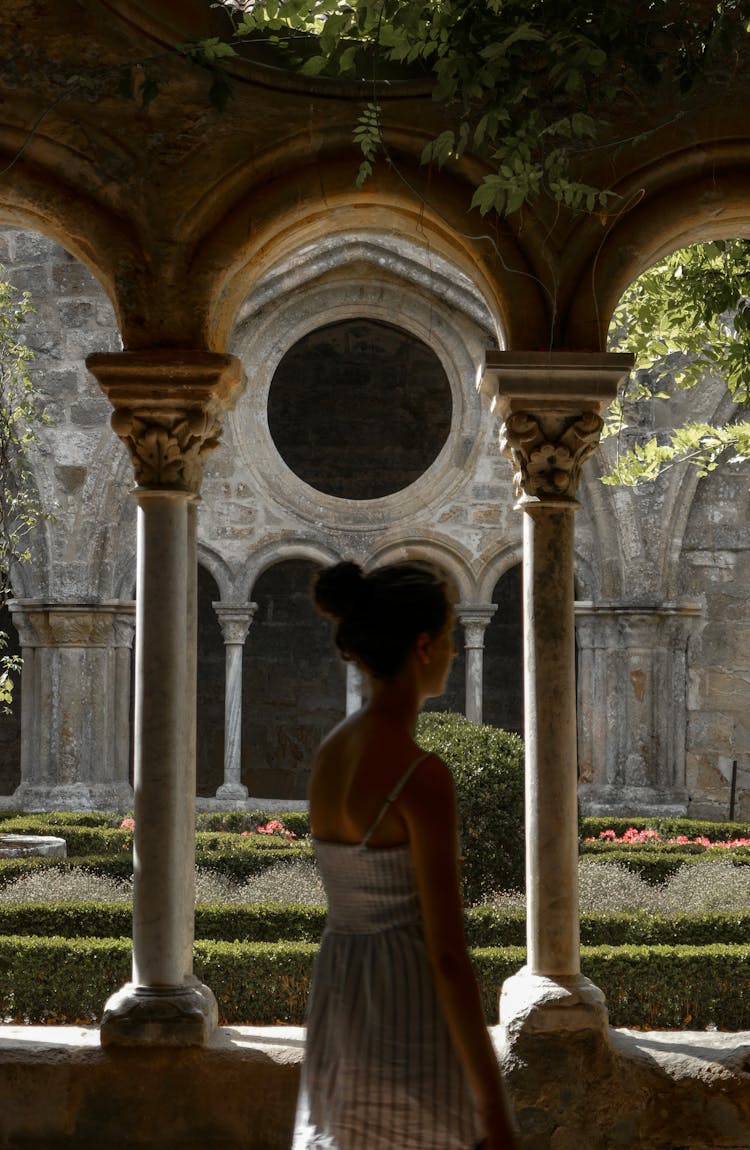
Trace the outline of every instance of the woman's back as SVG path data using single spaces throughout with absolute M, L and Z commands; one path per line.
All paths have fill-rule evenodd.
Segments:
M 314 837 L 328 842 L 359 843 L 368 835 L 372 846 L 396 846 L 409 840 L 406 825 L 397 807 L 391 803 L 383 810 L 387 797 L 407 781 L 409 770 L 417 760 L 427 757 L 402 724 L 387 713 L 383 714 L 376 709 L 367 709 L 356 713 L 337 726 L 319 746 L 313 765 L 308 794 L 310 805 L 310 827 Z

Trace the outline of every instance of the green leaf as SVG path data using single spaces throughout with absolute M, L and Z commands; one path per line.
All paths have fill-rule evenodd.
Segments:
M 321 55 L 317 55 L 311 57 L 304 62 L 300 68 L 300 72 L 304 75 L 309 76 L 317 76 L 321 74 L 328 65 L 329 61 L 327 56 Z

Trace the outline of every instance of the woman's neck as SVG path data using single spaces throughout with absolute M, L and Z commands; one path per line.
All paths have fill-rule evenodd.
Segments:
M 399 676 L 399 678 L 385 682 L 376 679 L 372 680 L 369 700 L 365 708 L 366 712 L 373 716 L 381 716 L 404 726 L 411 734 L 415 728 L 418 714 L 424 701 L 411 678 Z

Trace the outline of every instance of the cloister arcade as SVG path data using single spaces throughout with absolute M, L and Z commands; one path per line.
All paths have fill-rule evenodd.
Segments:
M 744 680 L 748 569 L 746 480 L 726 472 L 720 513 L 693 474 L 674 478 L 649 495 L 604 492 L 597 449 L 603 413 L 632 364 L 605 349 L 609 318 L 626 284 L 663 254 L 695 240 L 750 234 L 748 82 L 739 71 L 730 98 L 708 84 L 672 118 L 643 104 L 613 113 L 615 146 L 592 153 L 584 175 L 616 190 L 626 208 L 608 217 L 567 215 L 542 202 L 507 224 L 477 226 L 466 208 L 481 165 L 472 159 L 433 178 L 417 162 L 437 114 L 422 83 L 390 84 L 382 99 L 400 170 L 386 164 L 358 191 L 350 132 L 361 89 L 241 61 L 228 64 L 235 95 L 221 114 L 206 99 L 210 77 L 169 48 L 211 31 L 214 12 L 204 1 L 84 0 L 73 7 L 8 0 L 0 14 L 3 42 L 22 41 L 12 61 L 0 62 L 0 212 L 5 256 L 31 251 L 25 267 L 47 268 L 48 371 L 56 422 L 46 431 L 37 476 L 42 494 L 58 498 L 58 516 L 38 537 L 38 562 L 19 572 L 13 615 L 24 656 L 20 783 L 5 803 L 136 807 L 132 979 L 106 1003 L 100 1030 L 0 1028 L 0 1146 L 282 1147 L 288 1143 L 302 1042 L 296 1029 L 218 1028 L 216 999 L 193 975 L 193 838 L 196 801 L 246 802 L 253 771 L 231 756 L 232 745 L 258 748 L 260 704 L 282 720 L 263 729 L 282 733 L 285 699 L 254 682 L 253 642 L 262 648 L 280 581 L 295 600 L 311 566 L 347 555 L 373 565 L 407 555 L 430 556 L 454 577 L 466 639 L 465 668 L 455 699 L 477 718 L 482 700 L 481 639 L 500 597 L 510 627 L 522 562 L 527 796 L 528 964 L 504 986 L 496 1039 L 527 1147 L 750 1147 L 750 1081 L 743 1037 L 611 1032 L 602 993 L 581 975 L 576 879 L 578 770 L 593 808 L 715 809 L 724 799 L 723 757 L 734 753 L 749 772 L 742 685 L 726 704 L 726 679 Z M 411 356 L 408 379 L 388 376 L 412 429 L 375 476 L 383 491 L 343 497 L 304 436 L 314 416 L 296 401 L 321 339 L 345 351 L 378 331 L 383 361 Z M 206 707 L 224 715 L 223 774 L 196 721 L 199 637 L 204 672 L 215 665 Z M 355 699 L 358 687 L 331 662 L 327 686 L 316 681 L 310 732 Z M 146 107 L 112 87 L 112 72 L 131 65 L 137 79 L 150 58 L 159 59 L 160 91 Z M 370 421 L 365 400 L 338 424 L 343 459 L 355 480 Z M 299 799 L 299 778 L 259 778 L 257 788 Z M 133 788 L 128 777 L 130 650 L 134 627 Z M 687 655 L 701 642 L 706 661 L 692 677 Z M 83 681 L 90 696 L 62 695 L 59 684 Z M 313 689 L 303 667 L 293 705 Z M 578 605 L 578 688 L 575 665 L 575 601 Z M 607 708 L 624 699 L 616 723 Z M 227 687 L 217 695 L 222 659 Z

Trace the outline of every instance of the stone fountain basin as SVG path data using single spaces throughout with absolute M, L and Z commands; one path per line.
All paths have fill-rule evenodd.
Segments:
M 0 834 L 0 859 L 22 857 L 66 857 L 67 851 L 65 839 L 52 836 L 9 834 Z

